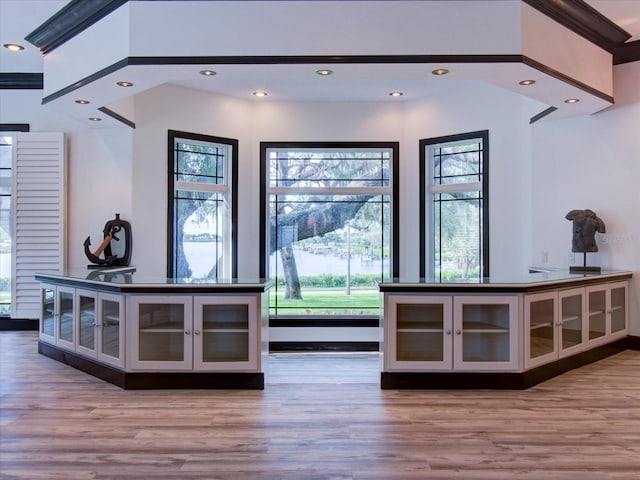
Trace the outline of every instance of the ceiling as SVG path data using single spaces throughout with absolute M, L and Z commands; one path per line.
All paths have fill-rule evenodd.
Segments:
M 202 66 L 181 65 L 177 66 L 127 67 L 127 81 L 143 82 L 147 85 L 167 83 L 244 98 L 251 98 L 251 92 L 260 89 L 279 93 L 269 96 L 278 100 L 359 101 L 400 101 L 452 89 L 489 76 L 496 78 L 495 65 L 488 64 L 466 65 L 465 70 L 443 78 L 434 77 L 425 83 L 425 73 L 429 73 L 434 66 L 424 65 L 342 65 L 334 67 L 325 65 L 238 65 L 216 66 L 217 76 L 205 77 L 198 74 Z M 16 53 L 0 47 L 0 73 L 38 73 L 43 71 L 43 57 L 37 48 L 23 39 L 65 5 L 68 0 L 0 0 L 0 44 L 18 43 L 26 47 L 23 51 Z M 629 41 L 640 40 L 640 0 L 585 0 L 588 4 L 632 35 Z M 95 85 L 93 94 L 101 97 L 98 101 L 101 105 L 110 106 L 117 98 L 110 98 L 102 83 Z M 527 78 L 527 67 L 523 66 L 521 71 L 511 69 L 510 74 L 504 73 L 505 82 L 514 82 L 516 78 Z M 340 69 L 340 74 L 320 79 L 314 72 L 320 68 Z M 399 100 L 388 96 L 391 91 L 401 91 L 405 93 Z M 85 97 L 92 94 L 91 84 L 81 94 Z

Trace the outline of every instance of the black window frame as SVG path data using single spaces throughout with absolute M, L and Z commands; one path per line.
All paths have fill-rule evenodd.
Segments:
M 174 143 L 177 138 L 202 142 L 223 144 L 231 147 L 231 163 L 229 167 L 231 174 L 231 181 L 230 185 L 231 193 L 231 278 L 237 278 L 237 267 L 238 251 L 237 246 L 238 200 L 238 147 L 239 143 L 237 139 L 173 130 L 168 130 L 168 138 L 167 163 L 168 167 L 167 216 L 167 278 L 173 278 L 174 272 L 174 260 L 173 256 L 175 220 L 174 211 L 174 179 L 175 175 L 174 166 Z
M 429 256 L 427 252 L 427 233 L 429 229 L 426 222 L 426 213 L 428 208 L 433 206 L 429 191 L 430 183 L 426 180 L 431 177 L 431 159 L 427 157 L 426 150 L 428 146 L 433 145 L 458 142 L 480 138 L 482 142 L 482 242 L 482 259 L 481 266 L 482 270 L 481 277 L 490 277 L 490 253 L 489 242 L 490 236 L 489 229 L 490 225 L 489 204 L 489 159 L 490 155 L 489 140 L 489 129 L 430 138 L 419 140 L 419 144 L 420 206 L 420 232 L 419 236 L 420 242 L 419 247 L 420 277 L 424 278 L 426 274 L 426 262 Z

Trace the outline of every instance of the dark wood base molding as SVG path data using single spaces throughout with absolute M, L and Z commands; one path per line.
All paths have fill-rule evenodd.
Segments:
M 38 353 L 73 367 L 124 389 L 247 389 L 260 390 L 264 389 L 264 374 L 259 372 L 254 373 L 248 372 L 126 372 L 117 368 L 105 365 L 49 344 L 38 341 Z
M 640 337 L 636 336 L 629 336 L 627 340 L 628 340 L 628 348 L 634 350 L 640 350 Z
M 0 318 L 0 331 L 38 331 L 39 327 L 39 319 L 22 319 Z
M 602 346 L 520 373 L 485 372 L 481 373 L 469 372 L 381 372 L 381 389 L 505 389 L 520 390 L 528 388 L 574 369 L 597 361 L 628 349 L 630 344 L 629 339 L 625 338 L 621 340 Z
M 359 352 L 379 352 L 379 342 L 270 342 L 269 347 L 269 352 Z

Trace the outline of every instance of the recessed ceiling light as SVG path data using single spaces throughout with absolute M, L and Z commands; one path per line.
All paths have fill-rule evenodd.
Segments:
M 199 73 L 204 76 L 213 76 L 217 74 L 217 72 L 210 70 L 201 70 Z
M 403 95 L 403 92 L 395 91 L 394 92 L 390 92 L 389 95 L 393 97 L 399 97 Z
M 24 50 L 24 48 L 22 45 L 10 43 L 9 43 L 2 45 L 6 48 L 11 51 L 16 52 Z
M 76 103 L 83 105 L 91 103 L 90 102 L 90 101 L 82 99 L 77 99 L 79 100 L 75 100 L 75 104 Z
M 116 83 L 118 84 L 116 85 L 123 87 L 132 87 L 134 84 L 130 82 L 126 81 L 121 81 Z
M 253 94 L 254 96 L 259 97 L 266 97 L 268 95 L 267 92 L 261 91 L 254 91 Z
M 580 100 L 576 98 L 571 98 L 566 100 L 563 102 L 570 104 L 578 103 Z
M 449 72 L 449 70 L 440 68 L 441 69 L 436 69 L 432 71 L 432 74 L 435 75 L 439 76 L 448 74 Z
M 316 73 L 317 74 L 321 76 L 328 76 L 333 74 L 333 71 L 328 69 L 319 69 L 321 70 L 317 70 Z
M 89 120 L 92 121 L 96 122 L 99 121 L 103 120 L 99 117 L 89 117 Z
M 523 80 L 519 82 L 520 85 L 527 86 L 535 84 L 537 82 L 534 80 L 529 79 L 527 80 Z

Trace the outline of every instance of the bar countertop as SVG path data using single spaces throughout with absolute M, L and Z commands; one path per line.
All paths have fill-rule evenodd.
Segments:
M 501 277 L 487 277 L 480 279 L 459 279 L 415 278 L 402 277 L 386 280 L 378 283 L 379 291 L 386 293 L 411 293 L 415 292 L 430 293 L 461 292 L 476 293 L 480 292 L 491 293 L 524 293 L 561 288 L 577 287 L 600 283 L 626 280 L 632 278 L 632 271 L 604 270 L 598 273 L 573 273 L 565 271 L 550 271 L 530 273 Z
M 62 273 L 35 273 L 35 279 L 41 282 L 106 291 L 124 293 L 240 293 L 258 293 L 267 291 L 273 284 L 272 280 L 258 278 L 250 279 L 237 278 L 229 279 L 210 279 L 170 278 L 145 275 L 136 271 L 135 267 L 122 267 L 120 268 L 90 269 L 69 270 Z

